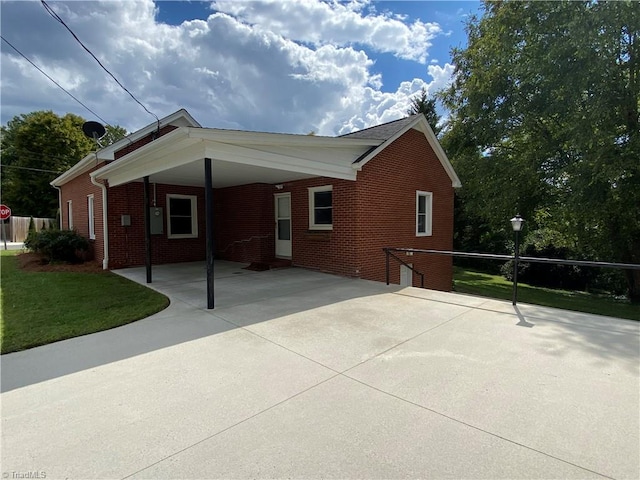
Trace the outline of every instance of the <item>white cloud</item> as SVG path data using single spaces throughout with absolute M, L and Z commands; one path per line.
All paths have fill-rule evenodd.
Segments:
M 246 23 L 278 33 L 295 41 L 306 42 L 315 45 L 331 44 L 343 46 L 350 45 L 363 45 L 379 52 L 391 53 L 400 58 L 425 63 L 430 42 L 435 36 L 443 32 L 437 23 L 427 23 L 417 20 L 411 23 L 405 23 L 405 17 L 388 13 L 363 15 L 362 11 L 366 2 L 338 3 L 328 3 L 315 0 L 298 0 L 294 1 L 268 0 L 257 2 L 244 2 L 221 0 L 212 3 L 212 9 L 227 13 Z
M 203 126 L 300 133 L 312 130 L 325 135 L 334 135 L 403 117 L 409 105 L 410 97 L 424 87 L 431 93 L 449 82 L 453 66 L 432 64 L 425 67 L 432 80 L 414 79 L 402 82 L 395 92 L 381 92 L 383 76 L 371 72 L 375 60 L 357 45 L 424 62 L 431 37 L 439 27 L 418 21 L 408 24 L 389 14 L 375 14 L 368 2 L 328 3 L 317 1 L 274 3 L 215 3 L 216 11 L 207 18 L 187 21 L 175 27 L 156 21 L 156 5 L 150 0 L 120 2 L 56 2 L 51 4 L 80 38 L 134 95 L 158 116 L 164 116 L 184 106 Z M 39 2 L 2 2 L 2 35 L 111 124 L 119 124 L 133 131 L 153 121 L 82 49 L 63 27 L 46 14 Z M 3 44 L 2 49 L 2 123 L 18 114 L 41 109 L 50 109 L 62 114 L 71 111 L 93 120 L 91 115 Z

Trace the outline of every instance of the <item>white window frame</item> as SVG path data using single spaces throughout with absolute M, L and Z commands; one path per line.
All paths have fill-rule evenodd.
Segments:
M 94 194 L 88 194 L 87 197 L 87 205 L 88 221 L 88 225 L 89 239 L 95 240 L 95 222 L 94 199 Z
M 432 236 L 432 228 L 433 206 L 433 193 L 424 191 L 416 191 L 415 215 L 416 223 L 416 236 L 419 237 Z M 426 212 L 422 213 L 423 214 L 419 213 L 419 201 L 421 197 L 426 198 L 425 202 Z M 425 215 L 425 231 L 420 233 L 419 229 L 419 219 L 421 215 Z
M 68 228 L 69 230 L 73 230 L 73 213 L 72 200 L 68 200 L 67 203 L 67 217 Z
M 167 194 L 166 197 L 167 225 L 167 238 L 171 239 L 198 238 L 198 227 L 197 204 L 197 196 L 193 195 Z M 192 234 L 172 234 L 171 229 L 171 216 L 170 199 L 191 199 L 191 218 Z
M 309 230 L 333 230 L 333 212 L 334 200 L 332 194 L 332 224 L 315 224 L 315 192 L 322 192 L 333 191 L 333 185 L 324 185 L 326 186 L 312 187 L 308 187 L 309 203 Z

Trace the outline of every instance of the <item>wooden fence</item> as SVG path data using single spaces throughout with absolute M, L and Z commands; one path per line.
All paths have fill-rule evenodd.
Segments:
M 5 224 L 3 231 L 0 235 L 6 234 L 6 242 L 24 242 L 28 234 L 28 230 L 31 217 L 23 217 L 11 216 L 9 220 Z M 39 218 L 33 217 L 36 230 L 37 231 L 50 228 L 50 225 L 54 225 L 55 219 L 51 218 Z M 4 235 L 0 238 L 3 242 L 5 240 Z

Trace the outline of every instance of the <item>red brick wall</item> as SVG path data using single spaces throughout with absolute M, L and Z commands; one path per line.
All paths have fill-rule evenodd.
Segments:
M 157 264 L 203 260 L 205 256 L 205 217 L 204 188 L 159 184 L 150 184 L 150 201 L 153 206 L 155 188 L 156 207 L 163 207 L 162 217 L 164 234 L 151 235 L 152 264 Z M 109 259 L 109 268 L 115 268 L 143 265 L 145 264 L 144 211 L 144 188 L 142 182 L 134 182 L 108 189 Z M 176 239 L 167 237 L 167 194 L 197 195 L 198 237 Z M 130 215 L 131 226 L 122 226 L 121 215 Z
M 380 281 L 385 281 L 385 256 L 382 250 L 384 246 L 410 248 L 451 250 L 453 238 L 453 205 L 454 191 L 451 180 L 435 155 L 423 134 L 415 130 L 410 130 L 365 165 L 358 174 L 356 207 L 359 220 L 357 230 L 360 277 Z M 420 254 L 409 257 L 400 257 L 425 274 L 425 287 L 449 292 L 452 286 L 452 261 L 450 257 Z M 433 192 L 432 237 L 416 237 L 416 190 Z M 398 261 L 391 261 L 391 283 L 399 283 L 400 267 Z M 414 275 L 414 285 L 419 287 L 419 279 Z
M 61 197 L 62 201 L 61 210 L 61 220 L 63 229 L 69 229 L 69 223 L 67 201 L 72 200 L 73 229 L 88 239 L 89 237 L 88 195 L 94 194 L 94 224 L 95 240 L 90 240 L 90 253 L 89 257 L 101 262 L 103 259 L 103 212 L 102 189 L 90 182 L 89 172 L 75 178 L 61 187 Z M 101 163 L 94 167 L 91 171 L 97 170 L 105 164 Z
M 131 143 L 119 150 L 114 153 L 114 159 L 116 160 L 135 150 L 170 132 L 174 130 L 179 127 L 171 125 L 166 125 L 160 129 L 159 134 L 155 131 L 144 137 L 140 139 L 135 142 Z
M 214 190 L 214 210 L 215 222 L 214 231 L 216 258 L 239 262 L 268 261 L 275 257 L 275 246 L 274 241 L 275 233 L 274 200 L 273 194 L 277 191 L 273 185 L 267 184 L 250 184 L 241 186 L 218 189 Z
M 355 182 L 351 181 L 322 177 L 285 183 L 283 189 L 277 193 L 291 192 L 292 233 L 292 261 L 294 265 L 347 276 L 357 276 L 356 270 L 357 240 L 354 227 L 356 222 L 355 211 L 352 206 L 356 196 Z M 333 229 L 329 231 L 325 230 L 309 231 L 309 200 L 308 187 L 332 185 L 333 213 Z

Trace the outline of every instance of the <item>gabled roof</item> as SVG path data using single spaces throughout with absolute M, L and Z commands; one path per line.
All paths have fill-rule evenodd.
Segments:
M 364 129 L 358 131 L 343 135 L 340 137 L 347 138 L 361 138 L 368 139 L 387 140 L 403 129 L 408 125 L 415 121 L 416 115 L 415 115 Z
M 91 174 L 92 179 L 108 180 L 111 185 L 122 184 L 143 176 L 154 175 L 156 181 L 163 180 L 178 183 L 178 173 L 186 173 L 183 184 L 193 181 L 194 175 L 201 177 L 201 172 L 184 170 L 179 172 L 175 169 L 201 158 L 215 158 L 219 163 L 216 178 L 222 183 L 224 175 L 220 175 L 225 164 L 243 165 L 245 170 L 250 166 L 255 181 L 259 181 L 257 174 L 267 174 L 266 169 L 296 174 L 290 179 L 314 176 L 329 176 L 351 180 L 356 180 L 356 172 L 398 138 L 411 128 L 423 133 L 450 178 L 454 187 L 460 187 L 460 182 L 451 165 L 424 116 L 419 114 L 337 137 L 328 137 L 202 128 L 186 110 L 182 109 L 139 130 L 111 145 L 88 155 L 70 169 L 51 182 L 52 186 L 61 186 L 79 175 L 86 173 L 102 162 L 108 163 Z M 112 162 L 117 151 L 167 125 L 172 125 L 178 128 Z M 332 153 L 327 156 L 327 148 Z
M 365 164 L 380 153 L 402 135 L 410 129 L 415 129 L 423 133 L 452 182 L 452 185 L 455 189 L 461 187 L 461 183 L 450 162 L 423 114 L 418 114 L 401 119 L 348 134 L 338 138 L 368 138 L 382 140 L 382 142 L 379 146 L 372 148 L 354 162 L 359 171 Z
M 219 188 L 247 183 L 278 183 L 312 177 L 323 176 L 348 180 L 356 180 L 357 172 L 352 163 L 372 147 L 380 145 L 381 140 L 255 132 L 209 128 L 180 127 L 92 172 L 91 177 L 97 181 L 108 181 L 109 186 L 116 186 L 148 176 L 152 182 L 201 186 L 204 181 L 201 159 L 210 158 L 214 161 L 214 187 Z
M 200 125 L 185 109 L 181 109 L 175 112 L 132 133 L 114 143 L 95 152 L 90 153 L 65 172 L 49 183 L 57 187 L 66 183 L 81 174 L 85 173 L 103 161 L 111 161 L 115 159 L 115 152 L 143 138 L 158 129 L 168 125 L 174 125 L 178 127 L 200 127 Z

